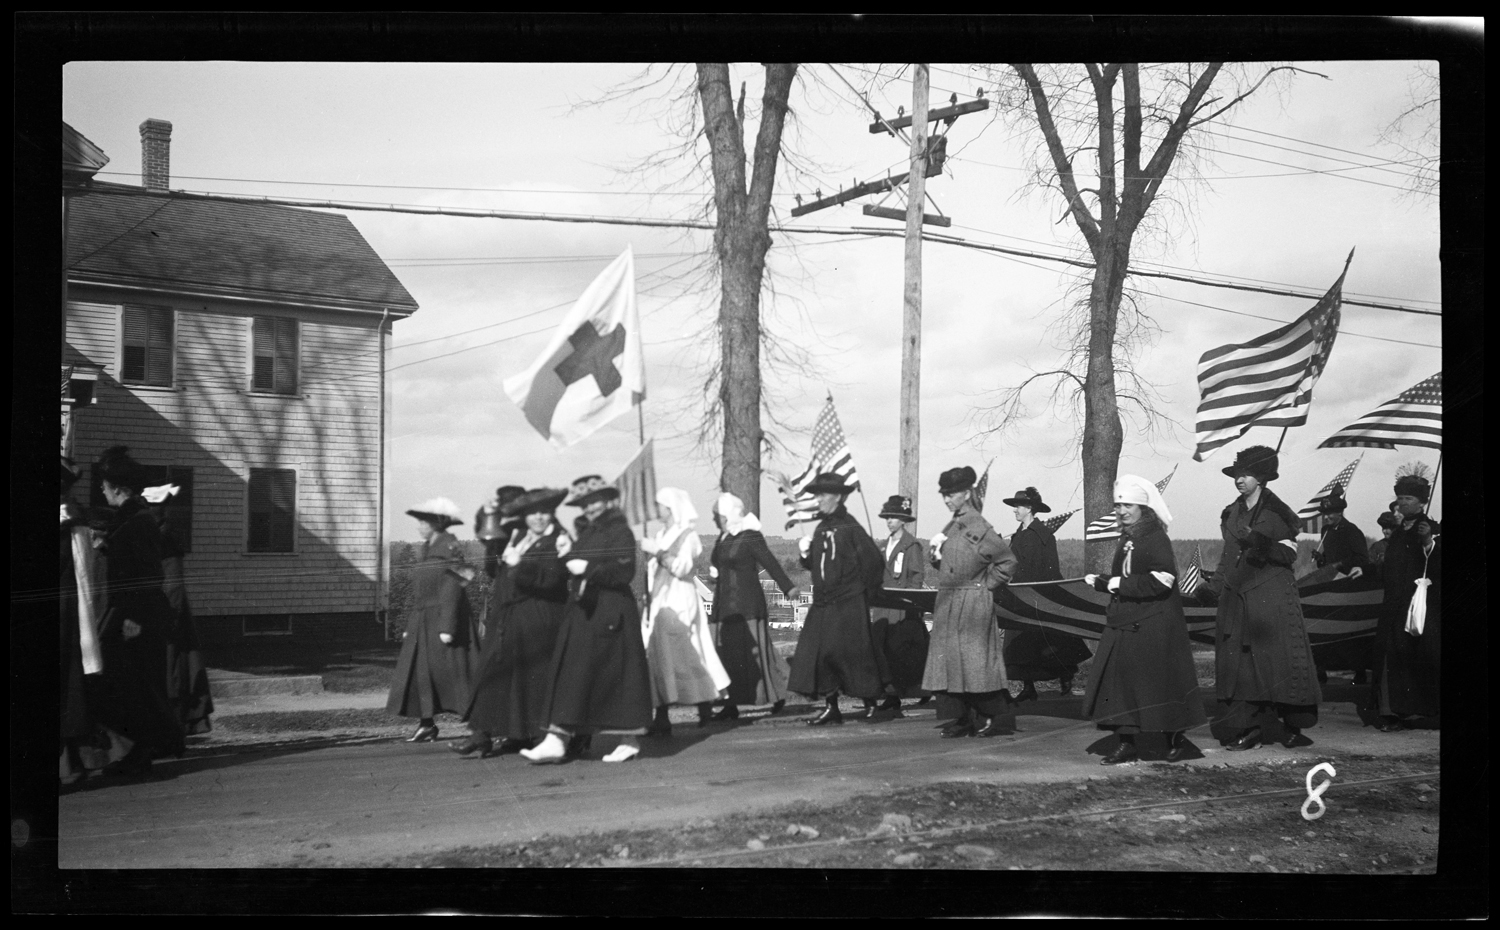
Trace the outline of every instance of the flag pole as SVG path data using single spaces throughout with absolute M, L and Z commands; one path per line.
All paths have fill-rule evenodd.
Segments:
M 1440 448 L 1430 494 L 1430 500 L 1435 502 L 1436 494 L 1438 485 L 1438 481 L 1441 472 L 1442 456 L 1442 452 Z
M 1279 454 L 1283 442 L 1289 428 L 1284 426 L 1283 428 L 1276 447 L 1275 452 Z

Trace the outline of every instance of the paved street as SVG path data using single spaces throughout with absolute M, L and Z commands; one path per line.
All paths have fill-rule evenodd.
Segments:
M 393 739 L 201 750 L 185 759 L 159 762 L 153 781 L 94 785 L 59 799 L 59 868 L 181 868 L 375 865 L 405 854 L 528 840 L 539 835 L 665 826 L 738 812 L 760 811 L 800 800 L 828 803 L 903 786 L 954 780 L 1007 784 L 1129 776 L 1136 765 L 1105 769 L 1085 750 L 1101 736 L 1089 722 L 1076 719 L 1079 699 L 1046 695 L 1019 717 L 1016 735 L 987 739 L 939 740 L 930 706 L 889 722 L 809 729 L 792 714 L 741 720 L 739 726 L 677 724 L 671 738 L 645 740 L 643 758 L 618 766 L 597 761 L 612 741 L 597 739 L 591 759 L 539 767 L 513 755 L 482 760 L 458 758 L 442 742 L 412 745 Z M 1309 767 L 1327 758 L 1357 754 L 1396 755 L 1434 751 L 1440 738 L 1437 730 L 1382 734 L 1361 725 L 1351 702 L 1325 702 L 1313 747 L 1291 751 L 1278 747 L 1228 754 L 1204 731 L 1191 734 L 1206 756 L 1187 765 L 1257 765 L 1269 759 L 1303 758 Z M 264 697 L 220 707 L 222 717 L 270 707 L 380 706 L 384 695 L 320 695 Z M 1357 779 L 1357 772 L 1340 769 L 1341 778 Z

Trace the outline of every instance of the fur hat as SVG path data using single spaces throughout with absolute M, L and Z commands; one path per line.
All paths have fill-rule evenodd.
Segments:
M 1329 496 L 1319 502 L 1318 512 L 1325 515 L 1335 513 L 1341 513 L 1347 509 L 1347 503 L 1342 485 L 1336 483 L 1330 490 Z
M 964 466 L 943 471 L 939 477 L 939 492 L 945 495 L 969 490 L 973 488 L 977 482 L 977 475 L 973 468 L 968 466 Z
M 1240 450 L 1233 464 L 1222 469 L 1222 473 L 1230 477 L 1238 477 L 1246 474 L 1254 477 L 1263 484 L 1278 478 L 1278 456 L 1276 451 L 1267 446 L 1257 445 Z
M 1035 487 L 1028 487 L 1018 492 L 1011 498 L 1004 499 L 1003 503 L 1009 506 L 1025 506 L 1030 508 L 1033 514 L 1042 514 L 1051 512 L 1051 508 L 1043 502 L 1040 494 Z
M 912 522 L 916 519 L 912 513 L 911 499 L 900 495 L 892 495 L 883 505 L 878 516 L 883 519 L 890 518 L 900 519 L 907 522 Z
M 856 485 L 846 485 L 842 477 L 836 473 L 826 472 L 818 475 L 804 488 L 804 492 L 815 494 L 829 493 L 844 494 L 852 493 L 856 489 Z
M 619 499 L 620 492 L 598 475 L 588 475 L 573 481 L 571 488 L 571 496 L 566 500 L 566 504 L 581 508 L 594 501 Z
M 1425 505 L 1428 501 L 1431 489 L 1430 483 L 1427 477 L 1428 469 L 1424 463 L 1414 462 L 1400 467 L 1396 474 L 1395 493 L 1398 497 L 1403 496 L 1411 496 L 1416 498 Z
M 538 488 L 520 494 L 510 499 L 502 508 L 502 516 L 509 518 L 522 517 L 534 513 L 555 511 L 568 495 L 567 491 L 562 489 Z
M 433 524 L 441 530 L 451 526 L 465 523 L 457 506 L 453 501 L 446 498 L 433 498 L 406 511 L 408 515 Z

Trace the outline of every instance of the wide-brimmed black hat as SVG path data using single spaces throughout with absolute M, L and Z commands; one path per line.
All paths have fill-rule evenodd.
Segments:
M 1318 511 L 1321 514 L 1341 513 L 1347 509 L 1347 503 L 1342 486 L 1334 485 L 1328 496 L 1319 502 Z
M 846 494 L 851 493 L 857 488 L 853 485 L 846 485 L 842 477 L 836 473 L 826 472 L 818 475 L 803 489 L 807 493 L 818 494 L 827 493 Z
M 964 466 L 941 472 L 939 479 L 939 488 L 940 494 L 949 494 L 972 489 L 977 482 L 977 475 L 974 469 L 968 466 Z
M 568 495 L 568 491 L 563 489 L 537 488 L 523 493 L 510 500 L 502 509 L 502 516 L 509 518 L 523 517 L 533 513 L 554 511 Z
M 566 503 L 571 506 L 582 507 L 595 501 L 617 499 L 620 495 L 619 490 L 609 484 L 599 475 L 589 475 L 575 480 L 571 486 L 571 496 L 567 498 Z
M 1399 526 L 1402 522 L 1400 517 L 1392 512 L 1388 511 L 1379 515 L 1377 522 L 1380 527 L 1393 529 Z
M 121 445 L 106 448 L 94 466 L 93 472 L 101 481 L 107 481 L 117 487 L 125 488 L 137 493 L 144 487 L 145 468 L 129 454 L 128 447 Z
M 1249 475 L 1264 483 L 1278 478 L 1278 456 L 1275 450 L 1263 445 L 1257 445 L 1240 450 L 1233 464 L 1222 469 L 1222 473 L 1230 477 L 1237 477 L 1241 475 Z
M 1040 494 L 1035 487 L 1028 487 L 1016 493 L 1014 497 L 1003 499 L 1003 503 L 1009 506 L 1025 506 L 1030 508 L 1033 514 L 1051 513 L 1051 508 L 1043 502 Z
M 878 516 L 882 519 L 891 518 L 900 519 L 907 522 L 913 522 L 915 518 L 912 512 L 911 498 L 893 494 L 882 506 Z

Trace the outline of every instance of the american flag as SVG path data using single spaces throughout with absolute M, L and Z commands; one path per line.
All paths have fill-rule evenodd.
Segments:
M 1111 511 L 1087 525 L 1084 532 L 1084 541 L 1100 541 L 1115 538 L 1121 534 L 1117 516 Z M 1164 493 L 1178 466 L 1174 466 L 1173 471 L 1156 485 L 1159 492 Z
M 858 475 L 830 395 L 813 428 L 810 461 L 805 472 L 790 480 L 784 475 L 778 476 L 784 507 L 788 514 L 787 529 L 801 523 L 813 522 L 819 519 L 816 497 L 803 489 L 819 474 L 829 472 L 838 474 L 847 485 L 858 486 Z
M 993 459 L 988 463 L 984 473 L 975 486 L 973 492 L 976 511 L 982 513 L 984 503 L 987 493 L 988 482 L 990 467 L 993 463 Z
M 1201 545 L 1197 545 L 1193 556 L 1178 583 L 1178 590 L 1185 596 L 1190 596 L 1204 584 L 1205 580 L 1202 570 L 1202 564 Z
M 1055 533 L 1077 511 L 1076 509 L 1053 517 L 1044 519 L 1040 521 L 1048 530 Z
M 1202 461 L 1212 452 L 1238 438 L 1254 426 L 1284 426 L 1305 425 L 1314 387 L 1327 364 L 1341 320 L 1341 291 L 1349 263 L 1329 291 L 1308 312 L 1292 322 L 1246 343 L 1221 346 L 1201 355 L 1198 368 L 1200 402 L 1197 412 L 1195 461 Z
M 1348 465 L 1331 480 L 1298 511 L 1297 515 L 1301 522 L 1301 532 L 1309 534 L 1321 534 L 1324 522 L 1324 515 L 1319 512 L 1319 506 L 1330 497 L 1335 486 L 1340 487 L 1340 494 L 1346 489 L 1353 474 L 1362 459 L 1362 455 Z
M 1318 448 L 1362 447 L 1392 449 L 1402 446 L 1420 446 L 1441 449 L 1442 376 L 1440 372 L 1409 389 L 1323 441 Z

